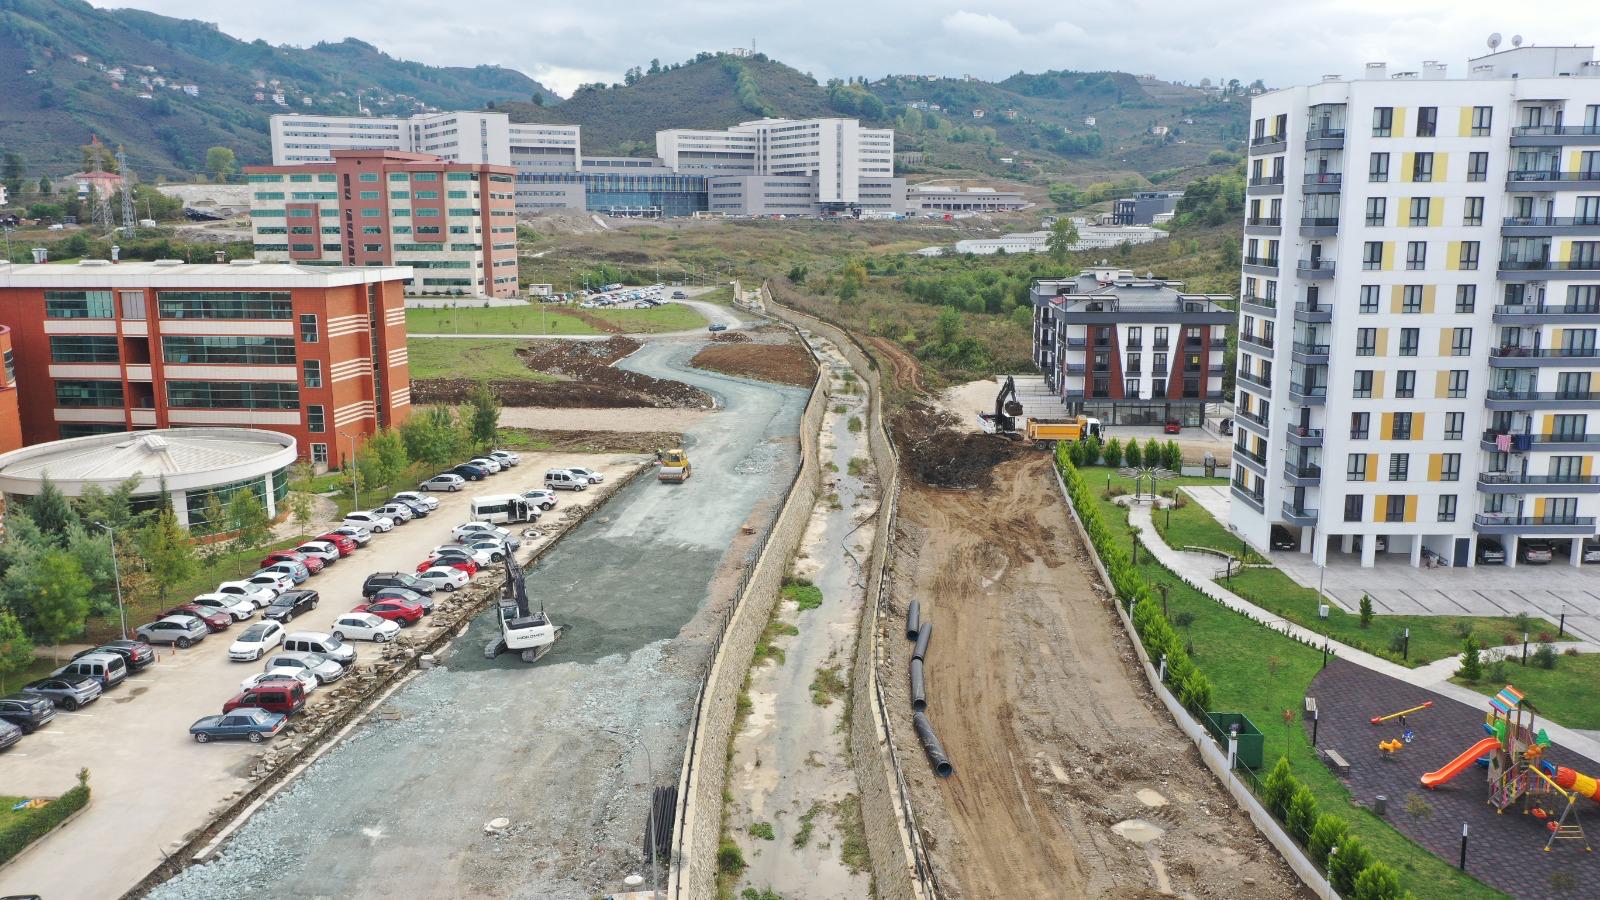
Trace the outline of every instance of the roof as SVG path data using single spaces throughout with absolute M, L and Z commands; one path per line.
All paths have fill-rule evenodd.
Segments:
M 1070 278 L 1036 280 L 1030 290 L 1036 304 L 1048 303 L 1068 312 L 1079 311 L 1110 312 L 1152 312 L 1225 313 L 1231 317 L 1232 313 L 1219 305 L 1217 301 L 1231 299 L 1223 295 L 1190 294 L 1183 290 L 1184 282 L 1162 279 L 1150 274 L 1140 277 L 1128 270 L 1111 267 L 1091 267 Z M 1087 305 L 1096 301 L 1110 301 L 1109 308 L 1089 310 Z
M 32 445 L 0 456 L 0 488 L 7 493 L 31 494 L 46 475 L 66 494 L 76 496 L 90 483 L 110 488 L 136 476 L 142 480 L 140 493 L 154 492 L 163 478 L 172 490 L 223 484 L 254 476 L 291 464 L 296 458 L 296 439 L 278 432 L 243 428 L 185 428 L 102 434 Z
M 177 260 L 111 262 L 106 260 L 84 260 L 77 263 L 13 264 L 0 262 L 0 288 L 122 287 L 173 288 L 327 288 L 412 278 L 412 268 L 403 266 L 360 267 L 299 265 L 291 263 L 238 260 L 223 264 L 192 264 Z

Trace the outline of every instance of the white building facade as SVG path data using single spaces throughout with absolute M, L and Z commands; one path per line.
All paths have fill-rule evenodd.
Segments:
M 822 213 L 859 209 L 903 212 L 905 188 L 903 180 L 893 177 L 894 133 L 889 129 L 863 128 L 857 119 L 820 118 L 803 120 L 765 119 L 744 122 L 725 130 L 675 129 L 656 132 L 657 154 L 668 167 L 681 174 L 716 176 L 721 186 L 724 213 L 741 215 L 762 214 L 762 209 L 776 205 L 786 211 Z M 781 186 L 792 189 L 800 178 L 810 180 L 810 208 L 801 211 L 790 196 L 767 197 L 769 178 L 787 179 Z M 776 201 L 734 208 L 733 204 L 743 199 Z M 736 184 L 728 179 L 740 177 L 763 179 Z M 708 205 L 712 212 L 719 211 L 715 202 Z
M 1497 547 L 1514 566 L 1528 549 L 1553 550 L 1556 560 L 1577 566 L 1600 513 L 1600 348 L 1600 73 L 1590 47 L 1522 47 L 1468 61 L 1467 78 L 1449 78 L 1440 64 L 1391 75 L 1382 64 L 1370 64 L 1362 80 L 1337 79 L 1268 93 L 1253 101 L 1240 305 L 1231 525 L 1259 548 L 1288 539 L 1321 565 L 1331 552 L 1356 555 L 1369 567 L 1380 552 L 1411 562 L 1471 566 Z

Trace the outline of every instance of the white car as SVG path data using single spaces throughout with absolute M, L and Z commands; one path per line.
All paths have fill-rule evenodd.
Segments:
M 361 612 L 351 612 L 340 615 L 334 622 L 331 629 L 333 635 L 345 640 L 365 640 L 377 642 L 386 642 L 392 640 L 401 630 L 399 623 L 385 619 L 373 614 Z
M 421 491 L 439 491 L 454 492 L 462 490 L 466 486 L 466 481 L 462 476 L 452 473 L 442 473 L 431 478 L 420 485 Z
M 231 644 L 228 652 L 230 659 L 237 661 L 255 661 L 282 643 L 287 630 L 275 620 L 263 620 L 250 626 Z
M 496 557 L 503 558 L 503 552 L 497 549 L 493 551 L 476 549 L 464 544 L 458 543 L 439 546 L 429 556 L 436 556 L 446 549 L 466 554 L 478 565 L 480 569 L 497 560 Z
M 558 498 L 553 491 L 542 489 L 532 489 L 524 492 L 521 496 L 525 499 L 534 501 L 543 510 L 547 511 L 554 508 L 558 502 Z
M 300 562 L 280 561 L 257 571 L 256 575 L 252 577 L 276 575 L 288 579 L 291 587 L 304 581 L 310 574 L 310 569 Z M 303 569 L 305 575 L 300 574 Z
M 604 476 L 596 471 L 590 469 L 579 467 L 568 467 L 566 471 L 580 478 L 586 479 L 591 484 L 601 484 L 604 480 Z
M 511 535 L 507 530 L 484 522 L 468 522 L 455 528 L 451 536 L 459 540 L 478 535 L 486 535 L 499 539 L 509 539 Z
M 329 542 L 321 541 L 311 541 L 294 548 L 294 551 L 307 556 L 321 559 L 326 566 L 338 561 L 341 557 L 341 553 L 335 545 Z
M 251 576 L 245 583 L 264 589 L 272 590 L 274 597 L 294 587 L 295 582 L 288 570 L 272 572 L 262 570 Z
M 501 463 L 502 467 L 509 466 L 516 466 L 520 464 L 520 455 L 510 451 L 499 449 L 489 452 L 489 458 Z
M 275 667 L 248 677 L 241 682 L 240 691 L 247 691 L 264 682 L 280 680 L 296 681 L 303 686 L 305 694 L 309 696 L 321 683 L 317 676 L 305 668 Z
M 327 533 L 347 537 L 356 543 L 358 547 L 366 546 L 372 539 L 372 531 L 365 526 L 345 525 Z
M 395 524 L 404 524 L 410 522 L 416 515 L 414 510 L 402 504 L 388 504 L 373 510 L 373 514 L 386 517 Z
M 489 473 L 494 474 L 501 472 L 505 467 L 498 461 L 490 457 L 479 457 L 468 460 L 468 464 L 479 466 L 486 469 Z
M 375 533 L 388 532 L 396 525 L 393 520 L 387 516 L 376 512 L 357 511 L 347 514 L 342 524 L 347 527 L 359 527 L 366 528 Z
M 227 613 L 236 621 L 245 621 L 253 616 L 257 608 L 253 602 L 236 595 L 219 593 L 207 593 L 196 596 L 190 603 Z
M 440 504 L 439 499 L 420 492 L 404 491 L 394 495 L 393 499 L 415 504 L 420 504 L 429 510 L 436 510 Z
M 282 668 L 307 671 L 324 685 L 336 681 L 346 673 L 344 667 L 332 660 L 315 653 L 297 652 L 280 652 L 271 657 L 264 666 L 264 671 L 270 672 L 275 668 Z
M 270 587 L 241 580 L 224 582 L 219 585 L 214 593 L 235 597 L 251 602 L 257 608 L 263 608 L 271 603 L 278 595 L 279 591 Z
M 417 574 L 417 577 L 439 589 L 452 592 L 468 583 L 469 577 L 464 571 L 450 566 L 435 566 Z

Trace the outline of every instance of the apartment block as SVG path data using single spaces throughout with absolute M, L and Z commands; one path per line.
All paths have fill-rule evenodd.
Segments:
M 30 386 L 20 403 L 20 437 L 24 445 L 94 434 L 157 428 L 232 426 L 266 429 L 294 436 L 302 456 L 320 464 L 339 461 L 379 428 L 404 421 L 411 406 L 402 283 L 412 273 L 397 267 L 316 267 L 242 259 L 225 264 L 187 264 L 178 260 L 114 263 L 103 259 L 71 264 L 0 265 L 0 322 L 10 328 L 6 383 Z
M 401 266 L 416 270 L 406 293 L 423 296 L 515 296 L 518 288 L 516 241 L 516 173 L 510 166 L 449 162 L 433 155 L 386 150 L 334 150 L 329 162 L 245 168 L 251 191 L 253 236 L 256 258 L 312 266 Z
M 1373 63 L 1359 79 L 1326 78 L 1320 83 L 1271 92 L 1253 100 L 1242 260 L 1231 525 L 1262 549 L 1279 529 L 1319 564 L 1342 552 L 1371 567 L 1381 555 L 1420 564 L 1476 565 L 1480 550 L 1499 545 L 1513 566 L 1531 546 L 1577 566 L 1600 513 L 1600 343 L 1600 70 L 1591 47 L 1520 47 L 1470 60 L 1462 78 L 1435 61 L 1401 73 Z
M 1235 315 L 1223 303 L 1232 297 L 1185 293 L 1182 282 L 1135 276 L 1132 272 L 1107 266 L 1091 266 L 1075 278 L 1036 280 L 1030 290 L 1033 313 L 1033 358 L 1051 390 L 1063 400 L 1068 414 L 1086 414 L 1110 425 L 1160 425 L 1175 420 L 1186 426 L 1201 426 L 1207 405 L 1224 401 L 1223 383 L 1226 330 Z

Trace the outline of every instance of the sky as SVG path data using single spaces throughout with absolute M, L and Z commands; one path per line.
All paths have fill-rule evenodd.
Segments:
M 267 3 L 218 3 L 213 0 L 90 0 L 95 6 L 139 8 L 167 15 L 215 22 L 233 37 L 300 46 L 354 36 L 400 58 L 438 65 L 498 64 L 518 69 L 564 96 L 582 82 L 619 82 L 625 69 L 651 60 L 684 61 L 701 51 L 751 47 L 819 78 L 929 73 L 999 79 L 1021 71 L 1114 69 L 1186 82 L 1261 79 L 1272 87 L 1316 81 L 1324 74 L 1358 75 L 1368 60 L 1416 69 L 1423 58 L 1446 62 L 1452 75 L 1464 72 L 1466 58 L 1485 52 L 1485 39 L 1498 29 L 1508 41 L 1518 28 L 1544 23 L 1547 31 L 1524 34 L 1529 44 L 1600 40 L 1600 14 L 1589 18 L 1592 32 L 1574 34 L 1577 0 L 1528 0 L 1512 7 L 1483 0 L 1054 0 L 613 0 L 555 3 L 548 0 L 458 0 L 446 6 L 434 0 L 279 0 Z

